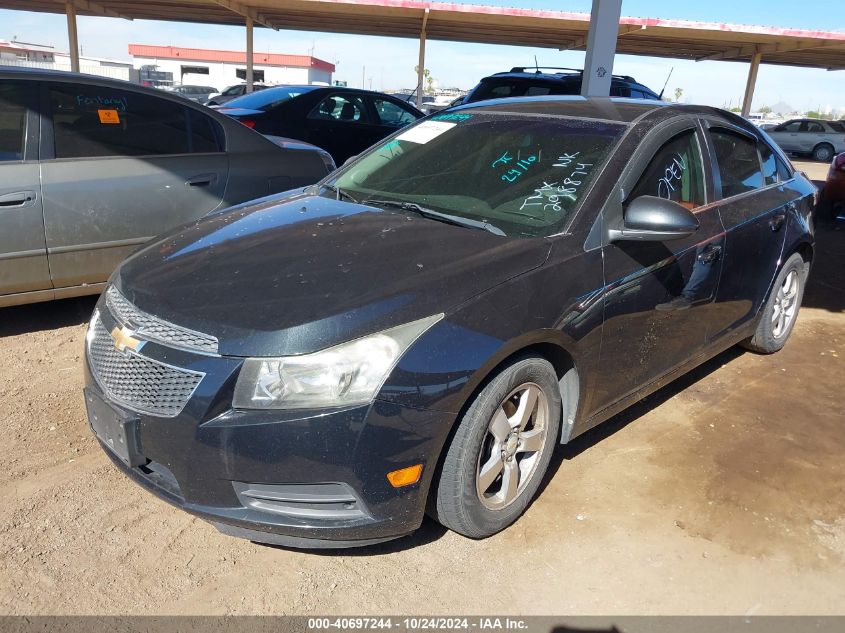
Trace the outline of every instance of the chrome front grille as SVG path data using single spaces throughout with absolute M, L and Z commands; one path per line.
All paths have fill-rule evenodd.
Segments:
M 203 373 L 174 367 L 140 355 L 129 349 L 122 352 L 116 349 L 114 340 L 96 311 L 89 328 L 87 349 L 90 367 L 95 378 L 107 396 L 118 404 L 135 411 L 162 417 L 174 417 L 180 414 L 204 376 Z
M 218 351 L 218 340 L 213 336 L 176 325 L 142 311 L 129 302 L 114 286 L 110 286 L 106 292 L 106 303 L 112 315 L 122 324 L 127 326 L 144 339 L 157 342 L 167 346 L 197 353 L 216 355 Z

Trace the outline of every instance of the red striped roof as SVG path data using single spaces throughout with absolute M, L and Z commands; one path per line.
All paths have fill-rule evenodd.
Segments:
M 161 59 L 181 59 L 193 61 L 246 64 L 246 53 L 242 51 L 233 51 L 136 44 L 129 44 L 129 54 L 136 57 L 141 57 Z M 335 72 L 335 65 L 315 57 L 306 55 L 300 55 L 254 52 L 253 57 L 253 63 L 257 65 L 313 68 L 330 72 Z

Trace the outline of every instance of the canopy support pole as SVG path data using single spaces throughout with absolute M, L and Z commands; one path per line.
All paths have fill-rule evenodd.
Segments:
M 70 2 L 66 2 L 66 7 L 67 23 L 70 59 L 72 72 L 79 73 L 80 69 L 79 51 L 76 14 L 76 7 Z
M 424 11 L 419 41 L 419 48 L 417 74 L 416 107 L 421 109 L 423 98 L 423 89 L 425 69 L 426 26 L 430 10 L 426 7 Z
M 585 64 L 582 78 L 581 95 L 587 97 L 607 97 L 610 93 L 611 79 L 620 21 L 622 0 L 593 0 L 592 5 L 586 52 Z
M 761 61 L 762 53 L 756 51 L 752 56 L 741 111 L 741 115 L 746 118 L 750 112 L 758 73 L 759 66 Z
M 254 71 L 253 67 L 254 63 L 253 44 L 253 39 L 254 21 L 252 17 L 246 17 L 246 93 L 248 94 L 253 92 L 254 79 Z

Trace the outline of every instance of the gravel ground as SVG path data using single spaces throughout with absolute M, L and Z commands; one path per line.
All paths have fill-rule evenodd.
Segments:
M 0 614 L 375 614 L 379 613 L 528 614 L 845 614 L 845 406 L 841 397 L 845 374 L 845 231 L 821 233 L 817 261 L 793 337 L 781 354 L 765 357 L 732 349 L 556 453 L 543 494 L 511 529 L 485 541 L 471 541 L 426 522 L 415 536 L 365 550 L 310 554 L 258 545 L 220 535 L 212 527 L 154 498 L 116 471 L 90 434 L 82 405 L 80 367 L 84 328 L 94 302 L 88 299 L 3 309 L 0 318 L 0 410 L 7 464 L 0 474 Z

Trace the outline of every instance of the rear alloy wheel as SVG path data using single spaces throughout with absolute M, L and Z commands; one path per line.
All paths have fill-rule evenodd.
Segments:
M 776 279 L 769 298 L 764 307 L 758 327 L 753 337 L 742 344 L 747 348 L 760 353 L 773 353 L 780 350 L 785 344 L 795 324 L 802 299 L 807 275 L 808 265 L 799 254 L 795 253 L 787 260 Z
M 460 420 L 453 438 L 447 449 L 437 480 L 432 490 L 434 513 L 438 521 L 448 528 L 471 538 L 483 538 L 499 532 L 515 521 L 525 510 L 535 495 L 549 464 L 558 436 L 561 412 L 560 392 L 557 377 L 550 363 L 539 357 L 525 357 L 514 361 L 499 372 L 478 394 Z
M 814 148 L 812 156 L 813 155 L 814 160 L 827 163 L 831 161 L 834 155 L 834 147 L 827 143 L 821 143 Z

